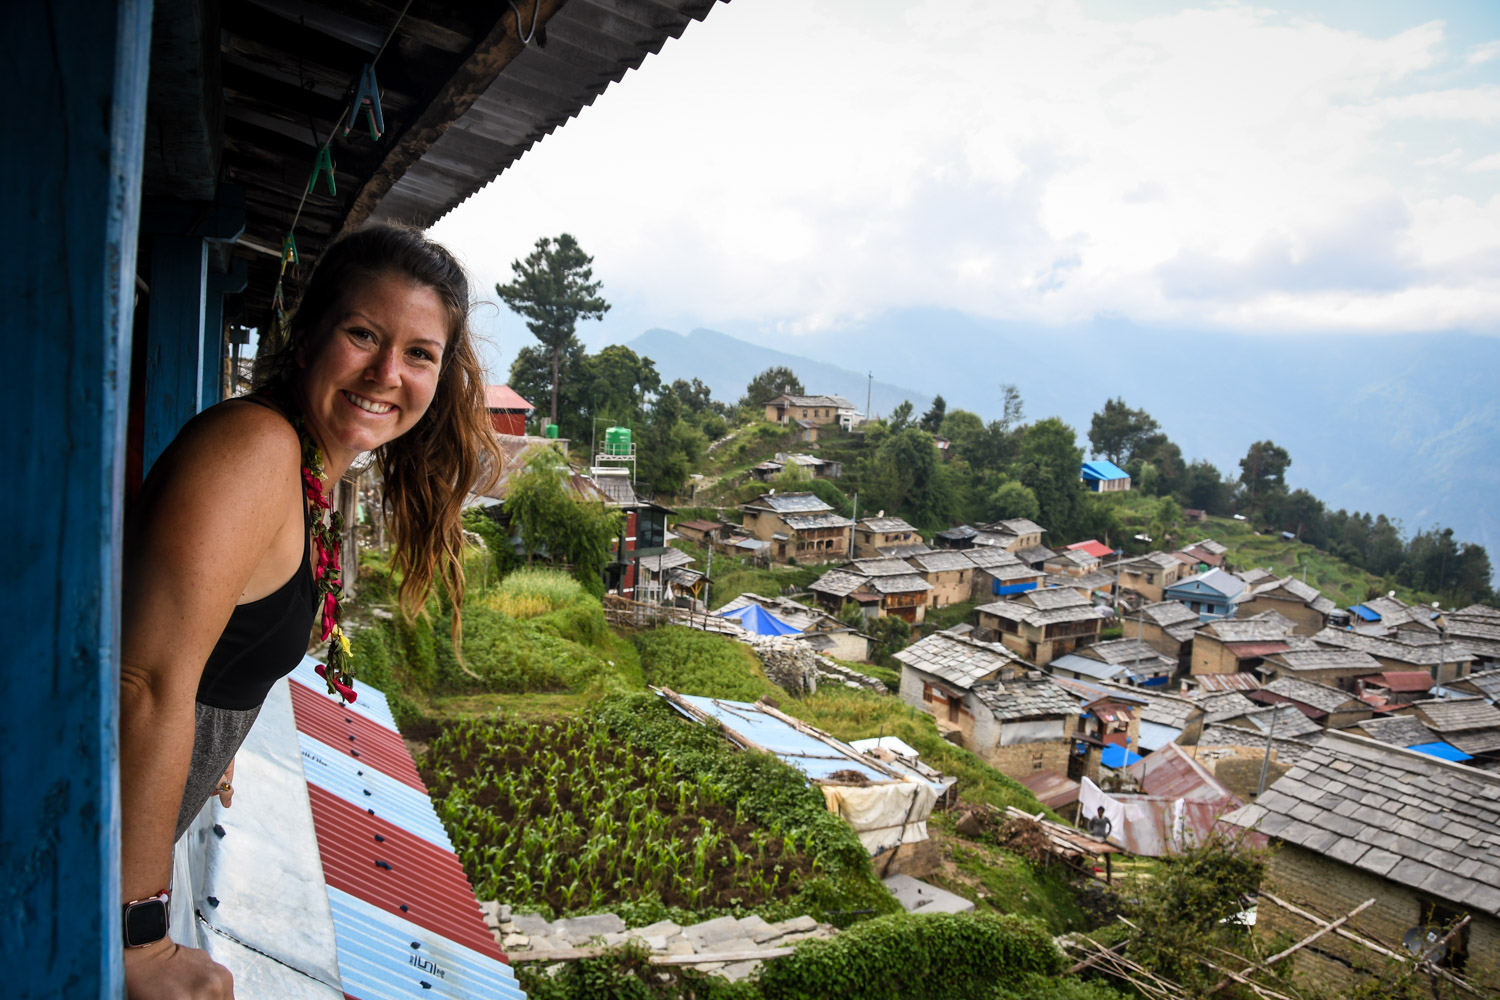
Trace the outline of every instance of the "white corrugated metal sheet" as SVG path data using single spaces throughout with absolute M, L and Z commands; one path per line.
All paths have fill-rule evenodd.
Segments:
M 453 851 L 452 843 L 434 812 L 430 799 L 411 787 L 386 775 L 361 761 L 339 753 L 306 733 L 297 733 L 308 781 L 362 809 L 375 809 L 375 814 L 448 851 Z

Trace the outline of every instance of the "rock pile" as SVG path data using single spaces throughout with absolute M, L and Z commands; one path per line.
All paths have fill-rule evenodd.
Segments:
M 816 653 L 802 641 L 781 636 L 755 637 L 750 644 L 764 663 L 766 675 L 771 681 L 794 695 L 811 694 L 816 691 L 819 668 Z
M 816 663 L 820 679 L 828 682 L 840 684 L 846 687 L 867 690 L 881 694 L 890 694 L 890 691 L 883 682 L 875 678 L 843 666 L 825 656 L 816 656 Z
M 564 952 L 587 947 L 613 947 L 635 938 L 654 954 L 679 957 L 699 955 L 738 954 L 781 948 L 807 938 L 830 938 L 838 931 L 805 915 L 771 924 L 756 915 L 738 919 L 727 916 L 688 926 L 663 920 L 641 928 L 627 929 L 620 916 L 608 913 L 548 921 L 532 914 L 512 914 L 510 907 L 493 902 L 480 903 L 486 921 L 502 948 L 513 959 L 523 956 L 530 961 L 541 961 L 548 952 Z M 760 960 L 738 958 L 731 962 L 707 960 L 693 963 L 700 971 L 716 972 L 734 982 L 744 978 L 760 967 Z

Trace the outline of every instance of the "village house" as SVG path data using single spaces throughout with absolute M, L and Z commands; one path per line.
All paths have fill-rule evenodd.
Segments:
M 1251 700 L 1264 704 L 1291 704 L 1296 706 L 1304 715 L 1324 728 L 1341 729 L 1373 717 L 1372 707 L 1350 692 L 1336 687 L 1294 677 L 1280 677 L 1265 684 L 1262 688 L 1247 695 Z
M 713 612 L 717 617 L 732 617 L 734 613 L 752 605 L 757 605 L 800 633 L 794 637 L 820 654 L 843 660 L 860 661 L 866 660 L 869 654 L 869 637 L 821 610 L 809 607 L 785 596 L 767 597 L 746 591 Z
M 1445 683 L 1467 676 L 1476 656 L 1462 643 L 1445 640 L 1441 635 L 1402 631 L 1390 638 L 1367 635 L 1352 631 L 1326 628 L 1311 637 L 1311 641 L 1322 647 L 1366 652 L 1378 662 L 1382 669 L 1399 671 L 1420 670 L 1427 672 L 1437 683 Z
M 909 556 L 905 560 L 932 589 L 929 593 L 930 606 L 935 608 L 968 601 L 972 595 L 977 568 L 964 552 L 947 551 L 943 552 L 931 552 Z
M 903 546 L 923 542 L 922 537 L 916 529 L 900 517 L 886 517 L 882 514 L 876 517 L 860 519 L 853 527 L 855 558 L 879 558 L 881 547 Z
M 1069 549 L 1055 553 L 1044 561 L 1042 568 L 1049 573 L 1073 576 L 1081 576 L 1097 571 L 1101 563 L 1100 557 L 1083 550 Z
M 1439 735 L 1439 739 L 1480 760 L 1475 763 L 1490 762 L 1485 766 L 1500 765 L 1500 710 L 1482 698 L 1438 699 L 1414 703 L 1409 706 L 1410 713 Z
M 1307 717 L 1295 704 L 1283 704 L 1261 706 L 1251 701 L 1252 709 L 1245 711 L 1237 711 L 1218 705 L 1206 706 L 1205 722 L 1232 728 L 1239 728 L 1269 736 L 1315 739 L 1323 732 L 1323 727 L 1317 722 Z M 1250 700 L 1244 695 L 1239 695 L 1243 700 Z
M 803 564 L 841 561 L 847 558 L 853 522 L 835 513 L 832 507 L 810 492 L 777 494 L 774 490 L 740 506 L 744 513 L 743 525 L 747 532 L 772 545 L 771 557 L 779 561 L 794 559 Z
M 1413 629 L 1424 632 L 1436 632 L 1438 614 L 1428 607 L 1410 605 L 1396 597 L 1393 592 L 1385 596 L 1369 599 L 1348 609 L 1354 617 L 1356 629 L 1370 634 L 1389 635 L 1403 629 Z
M 1107 568 L 1114 570 L 1117 576 L 1119 587 L 1133 591 L 1149 602 L 1159 602 L 1164 600 L 1164 589 L 1177 582 L 1185 565 L 1167 553 L 1154 552 L 1126 561 L 1107 564 Z
M 1219 619 L 1235 617 L 1238 609 L 1237 600 L 1246 589 L 1242 580 L 1222 569 L 1212 568 L 1205 571 L 1178 581 L 1164 588 L 1164 599 L 1182 604 L 1198 614 L 1201 621 L 1205 622 Z
M 1013 550 L 1016 557 L 1024 564 L 1045 574 L 1044 567 L 1049 560 L 1055 558 L 1056 553 L 1043 546 L 1031 546 Z
M 961 525 L 956 527 L 937 532 L 933 537 L 933 546 L 938 549 L 966 550 L 974 547 L 978 531 L 969 525 Z
M 1395 715 L 1391 716 L 1374 716 L 1349 727 L 1346 731 L 1398 747 L 1407 748 L 1440 742 L 1439 736 L 1414 715 Z
M 491 424 L 492 429 L 495 433 L 523 437 L 526 433 L 526 423 L 534 409 L 532 405 L 507 385 L 486 385 L 485 390 L 485 405 Z
M 1385 671 L 1375 674 L 1358 677 L 1354 683 L 1354 694 L 1379 711 L 1426 699 L 1433 686 L 1433 681 L 1429 674 L 1421 671 Z
M 1476 603 L 1466 608 L 1444 613 L 1438 621 L 1449 638 L 1458 641 L 1475 653 L 1474 669 L 1490 666 L 1500 665 L 1500 611 Z
M 1111 681 L 1122 684 L 1164 688 L 1168 685 L 1177 667 L 1176 661 L 1161 654 L 1144 641 L 1133 637 L 1094 643 L 1052 660 L 1049 670 L 1055 676 L 1068 676 L 1087 681 Z
M 1380 662 L 1367 653 L 1357 650 L 1334 649 L 1313 647 L 1292 649 L 1266 656 L 1263 670 L 1271 677 L 1293 677 L 1356 692 L 1357 679 L 1380 671 Z
M 1201 626 L 1195 631 L 1190 668 L 1192 674 L 1230 674 L 1257 670 L 1262 682 L 1267 671 L 1259 671 L 1265 658 L 1294 648 L 1294 643 L 1288 641 L 1291 634 L 1291 623 L 1277 617 L 1258 617 L 1249 619 L 1229 619 L 1214 621 Z
M 1315 588 L 1289 575 L 1285 577 L 1269 580 L 1252 587 L 1240 602 L 1240 615 L 1250 616 L 1272 609 L 1295 623 L 1295 634 L 1310 636 L 1327 626 L 1330 614 L 1335 610 L 1334 603 Z
M 784 425 L 790 422 L 803 421 L 818 425 L 837 424 L 847 430 L 851 429 L 855 421 L 856 412 L 852 403 L 838 395 L 802 395 L 782 394 L 766 402 L 764 408 L 766 420 Z
M 915 625 L 924 621 L 931 586 L 917 574 L 910 565 L 898 559 L 866 559 L 852 561 L 826 573 L 807 588 L 821 604 L 836 614 L 846 600 L 859 603 L 867 617 L 877 618 L 891 615 Z
M 1131 487 L 1131 478 L 1127 472 L 1105 458 L 1082 463 L 1080 478 L 1089 491 L 1098 493 L 1130 491 Z
M 1031 520 L 1024 518 L 1012 518 L 978 526 L 973 542 L 977 546 L 989 546 L 1016 553 L 1024 549 L 1035 549 L 1041 547 L 1041 537 L 1046 530 Z
M 998 636 L 1004 645 L 1031 663 L 1042 667 L 1057 657 L 1097 640 L 1101 627 L 1101 611 L 1072 590 L 1032 590 L 1011 599 L 978 606 L 976 610 L 979 626 Z
M 1030 667 L 1001 646 L 946 632 L 937 632 L 893 654 L 901 665 L 900 695 L 904 702 L 933 716 L 941 733 L 956 732 L 962 736 L 965 746 L 973 748 L 975 719 L 989 709 L 981 707 L 973 692 L 975 685 L 1012 680 L 1024 676 Z
M 633 598 L 641 602 L 671 605 L 679 596 L 692 597 L 701 596 L 705 579 L 701 573 L 683 575 L 674 573 L 691 565 L 695 560 L 685 552 L 671 547 L 657 554 L 639 557 L 637 561 L 638 573 Z
M 1200 625 L 1199 616 L 1187 607 L 1176 602 L 1157 602 L 1143 607 L 1121 618 L 1123 637 L 1142 639 L 1160 653 L 1176 662 L 1180 671 L 1189 670 L 1191 650 L 1196 628 Z
M 1206 715 L 1204 708 L 1192 699 L 1173 694 L 1159 687 L 1125 686 L 1101 680 L 1099 687 L 1129 695 L 1144 703 L 1138 712 L 1138 752 L 1148 754 L 1170 744 L 1193 746 L 1199 741 L 1204 727 Z
M 1471 920 L 1454 938 L 1441 964 L 1477 983 L 1500 983 L 1500 837 L 1500 776 L 1342 732 L 1330 731 L 1254 803 L 1227 815 L 1225 821 L 1266 834 L 1278 844 L 1267 860 L 1266 885 L 1283 906 L 1262 894 L 1254 933 L 1264 940 L 1302 940 L 1328 922 L 1348 914 L 1368 900 L 1376 900 L 1350 924 L 1379 940 L 1398 944 L 1412 928 L 1447 927 L 1466 914 Z M 1360 969 L 1380 970 L 1384 959 L 1340 935 L 1327 934 L 1294 955 L 1295 971 L 1328 990 L 1344 992 L 1364 981 Z
M 1211 539 L 1202 539 L 1178 551 L 1196 565 L 1198 571 L 1214 568 L 1223 568 L 1227 551 L 1227 547 L 1220 543 Z
M 1067 773 L 1074 743 L 1070 733 L 1077 716 L 1076 702 L 1048 678 L 1029 674 L 1011 680 L 976 686 L 973 694 L 983 709 L 977 713 L 973 735 L 964 745 L 1002 773 L 1014 778 L 1046 770 Z
M 1044 577 L 1041 586 L 1047 588 L 1068 588 L 1101 605 L 1111 605 L 1116 582 L 1113 575 L 1097 570 L 1080 576 L 1050 574 Z
M 1472 694 L 1482 696 L 1493 704 L 1500 702 L 1500 668 L 1493 668 L 1482 671 L 1472 671 L 1469 676 L 1449 683 L 1446 687 L 1451 691 L 1461 695 Z
M 972 597 L 1005 596 L 1037 588 L 1046 575 L 1025 565 L 1013 554 L 998 548 L 986 547 L 975 547 L 960 550 L 975 568 L 972 591 Z
M 1084 680 L 1053 675 L 1053 682 L 1077 701 L 1074 738 L 1095 742 L 1100 746 L 1116 746 L 1133 750 L 1139 746 L 1140 719 L 1138 714 L 1145 706 L 1145 700 L 1118 686 L 1110 688 Z M 1084 770 L 1079 761 L 1074 759 L 1070 776 L 1077 776 Z
M 797 467 L 805 473 L 807 478 L 835 479 L 842 477 L 842 463 L 807 454 L 777 453 L 774 459 L 762 462 L 750 470 L 752 477 L 764 482 L 769 481 L 782 472 L 789 466 Z

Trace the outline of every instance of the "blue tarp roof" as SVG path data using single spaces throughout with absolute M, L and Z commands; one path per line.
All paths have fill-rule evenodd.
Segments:
M 1118 769 L 1131 765 L 1141 760 L 1141 756 L 1136 754 L 1121 746 L 1115 745 L 1106 746 L 1101 755 L 1101 763 L 1105 766 Z
M 791 635 L 802 634 L 800 629 L 794 628 L 767 611 L 759 605 L 753 603 L 718 615 L 730 619 L 738 619 L 745 630 L 758 635 Z
M 1472 756 L 1445 742 L 1433 742 L 1410 746 L 1409 749 L 1448 761 L 1459 762 L 1471 760 Z
M 1349 607 L 1349 610 L 1357 616 L 1366 621 L 1374 622 L 1380 620 L 1380 616 L 1375 612 L 1361 604 Z
M 1083 477 L 1087 480 L 1128 480 L 1131 474 L 1108 459 L 1095 459 L 1094 462 L 1083 462 Z

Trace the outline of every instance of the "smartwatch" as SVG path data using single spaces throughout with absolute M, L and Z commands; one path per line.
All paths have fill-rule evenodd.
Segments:
M 135 948 L 146 946 L 167 936 L 170 921 L 168 907 L 169 891 L 163 890 L 158 895 L 123 904 L 123 932 L 125 946 Z

